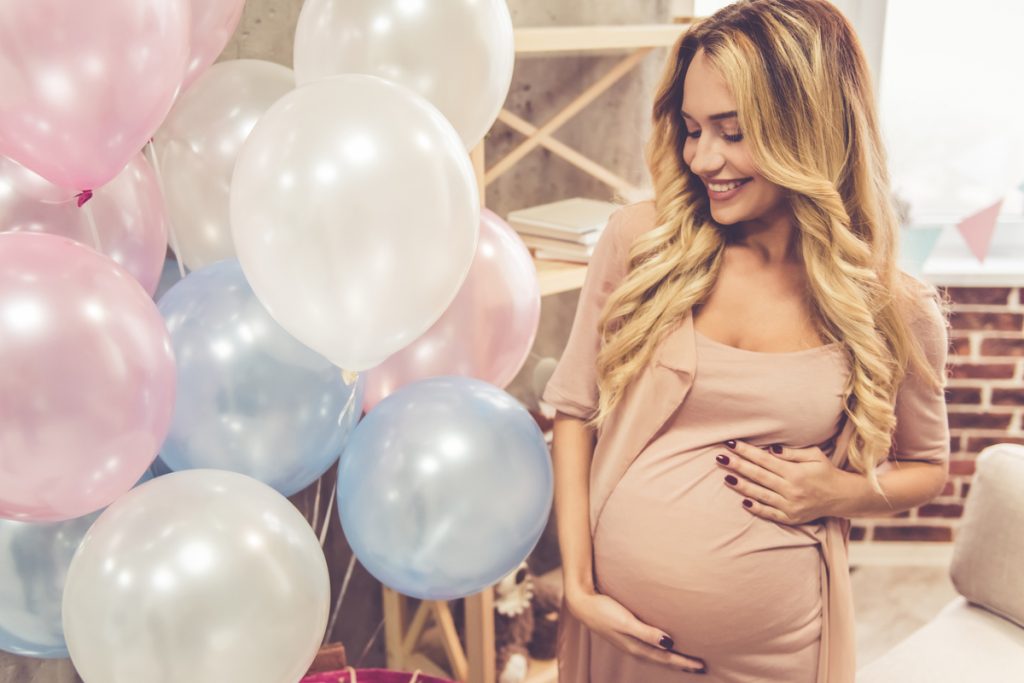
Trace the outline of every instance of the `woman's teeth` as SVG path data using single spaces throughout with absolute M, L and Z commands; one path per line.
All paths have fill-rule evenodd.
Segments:
M 714 191 L 719 192 L 725 192 L 733 189 L 743 184 L 747 180 L 742 180 L 724 184 L 717 184 L 709 183 L 709 187 Z

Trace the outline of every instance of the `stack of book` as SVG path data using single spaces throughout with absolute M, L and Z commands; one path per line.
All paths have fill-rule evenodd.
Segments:
M 573 198 L 526 208 L 510 212 L 507 217 L 508 223 L 520 236 L 529 248 L 534 251 L 536 259 L 570 261 L 580 263 L 588 263 L 598 240 L 610 216 L 620 206 L 614 203 L 584 198 Z

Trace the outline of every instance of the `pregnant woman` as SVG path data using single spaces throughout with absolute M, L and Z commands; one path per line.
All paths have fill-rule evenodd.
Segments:
M 939 495 L 948 473 L 949 436 L 944 398 L 948 307 L 938 290 L 896 268 L 898 228 L 865 58 L 848 21 L 825 0 L 744 0 L 691 27 L 674 47 L 654 104 L 652 136 L 646 151 L 656 197 L 621 208 L 611 217 L 592 258 L 566 349 L 542 397 L 558 409 L 554 430 L 556 504 L 565 586 L 558 650 L 560 683 L 778 682 L 791 683 L 853 683 L 855 670 L 853 609 L 847 560 L 849 518 L 907 511 Z

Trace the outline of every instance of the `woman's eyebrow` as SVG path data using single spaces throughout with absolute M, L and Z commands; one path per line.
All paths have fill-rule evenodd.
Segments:
M 710 120 L 720 120 L 734 117 L 738 116 L 736 111 L 730 111 L 714 114 L 709 117 Z M 695 118 L 684 111 L 682 111 L 682 116 L 689 119 L 696 121 Z

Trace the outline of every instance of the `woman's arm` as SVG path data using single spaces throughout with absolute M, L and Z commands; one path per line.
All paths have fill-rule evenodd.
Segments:
M 592 544 L 589 525 L 589 487 L 590 465 L 595 443 L 593 429 L 586 427 L 583 420 L 558 412 L 554 421 L 552 449 L 555 489 L 555 508 L 558 538 L 562 560 L 564 588 L 567 601 L 572 602 L 578 595 L 595 593 L 592 560 Z
M 889 503 L 872 489 L 866 477 L 858 473 L 841 471 L 840 484 L 831 515 L 848 518 L 893 514 L 917 507 L 930 501 L 940 494 L 948 478 L 948 463 L 904 462 L 878 475 L 879 482 L 888 497 Z

